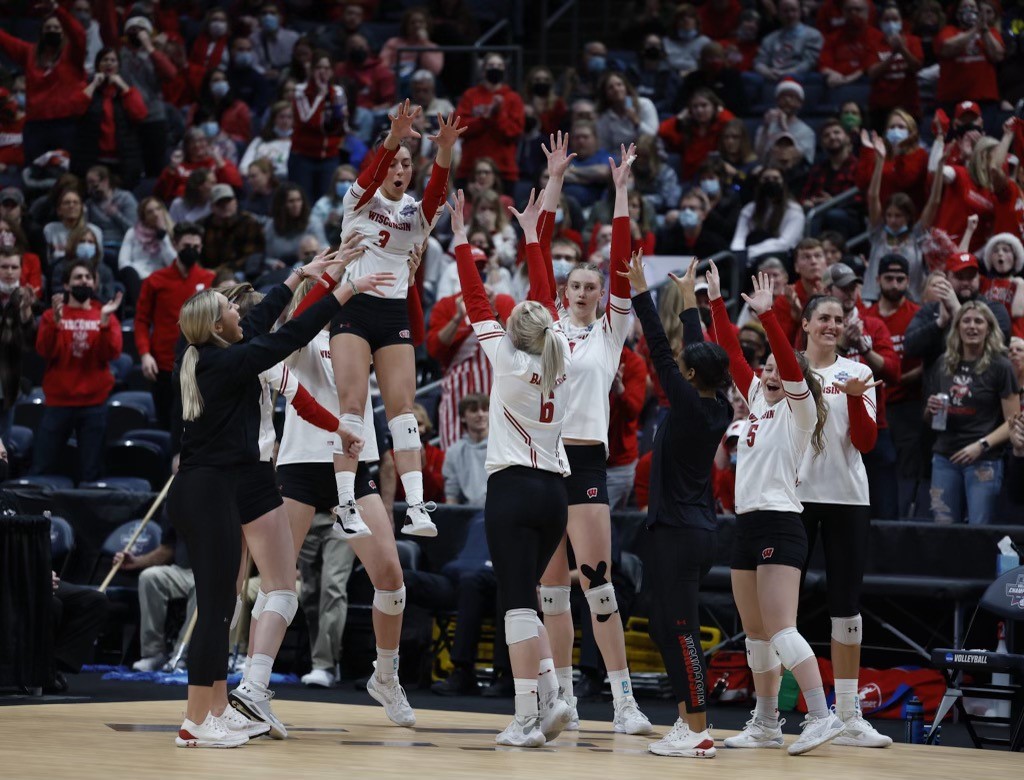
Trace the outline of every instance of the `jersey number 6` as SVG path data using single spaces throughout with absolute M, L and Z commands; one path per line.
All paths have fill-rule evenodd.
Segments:
M 385 248 L 390 240 L 390 232 L 386 230 L 380 230 L 379 233 L 379 241 L 377 246 L 381 248 Z
M 754 422 L 750 427 L 746 439 L 746 443 L 748 447 L 752 448 L 755 442 L 758 423 Z
M 539 421 L 542 423 L 549 423 L 553 421 L 554 415 L 554 396 L 552 392 L 549 396 L 550 400 L 545 401 L 542 395 L 541 403 L 540 416 Z

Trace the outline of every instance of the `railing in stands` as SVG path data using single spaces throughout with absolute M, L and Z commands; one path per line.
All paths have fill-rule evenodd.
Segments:
M 579 48 L 579 5 L 578 0 L 565 0 L 554 12 L 549 12 L 550 0 L 541 0 L 539 17 L 541 21 L 538 44 L 539 62 L 549 62 L 549 40 L 551 28 L 563 18 L 568 12 L 572 11 L 570 36 L 567 49 L 575 54 Z
M 823 214 L 832 209 L 840 207 L 856 198 L 861 193 L 858 188 L 854 187 L 848 189 L 827 201 L 812 208 L 805 214 L 805 224 L 804 237 L 810 237 L 812 233 L 814 223 L 818 216 Z
M 728 250 L 724 250 L 700 261 L 697 270 L 699 276 L 707 271 L 713 260 L 720 267 L 727 263 L 729 264 L 728 288 L 723 290 L 723 297 L 726 297 L 726 308 L 734 315 L 740 308 L 741 274 L 745 265 L 745 252 L 735 252 Z M 668 283 L 667 273 L 670 271 L 678 276 L 682 274 L 688 267 L 688 261 L 680 257 L 681 262 L 678 267 L 666 268 L 666 277 L 650 285 L 652 290 L 656 290 Z
M 473 44 L 473 46 L 478 48 L 483 46 L 488 41 L 509 25 L 509 19 L 501 19 L 479 37 Z

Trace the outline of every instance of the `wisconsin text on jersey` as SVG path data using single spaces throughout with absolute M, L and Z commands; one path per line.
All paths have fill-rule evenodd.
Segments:
M 387 215 L 372 211 L 368 214 L 368 218 L 373 221 L 386 227 L 399 230 L 411 230 L 412 226 L 411 222 L 404 222 L 396 223 L 389 219 Z

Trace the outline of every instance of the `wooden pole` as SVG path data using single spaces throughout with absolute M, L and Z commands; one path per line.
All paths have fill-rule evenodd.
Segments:
M 165 498 L 173 481 L 174 477 L 173 474 L 167 481 L 163 488 L 154 501 L 147 513 L 141 521 L 122 551 L 123 553 L 128 554 L 142 531 L 151 519 L 159 506 Z M 122 565 L 123 558 L 119 561 L 115 561 L 110 571 L 99 587 L 99 592 L 105 592 L 113 578 Z

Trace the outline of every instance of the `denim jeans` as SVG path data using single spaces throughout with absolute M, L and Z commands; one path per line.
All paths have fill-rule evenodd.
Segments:
M 897 454 L 889 428 L 878 429 L 878 437 L 875 447 L 863 457 L 869 484 L 872 517 L 890 520 L 899 519 L 897 476 Z
M 312 203 L 330 190 L 332 176 L 339 164 L 339 159 L 335 157 L 320 159 L 298 154 L 293 152 L 289 155 L 288 164 L 288 175 L 290 180 L 298 185 L 306 194 Z
M 77 440 L 79 466 L 77 481 L 94 481 L 103 476 L 104 462 L 104 444 L 107 409 L 105 403 L 93 406 L 71 407 L 46 406 L 34 441 L 33 474 L 54 474 L 65 473 L 67 469 L 61 469 L 61 461 L 69 436 L 73 431 Z
M 635 476 L 637 461 L 631 463 L 607 468 L 607 484 L 610 510 L 614 511 L 624 507 L 632 493 Z
M 943 456 L 934 453 L 932 460 L 931 503 L 934 522 L 946 524 L 964 521 L 964 506 L 966 501 L 966 515 L 969 524 L 990 524 L 1002 484 L 1004 464 L 1001 459 L 981 460 L 965 465 L 956 465 Z

